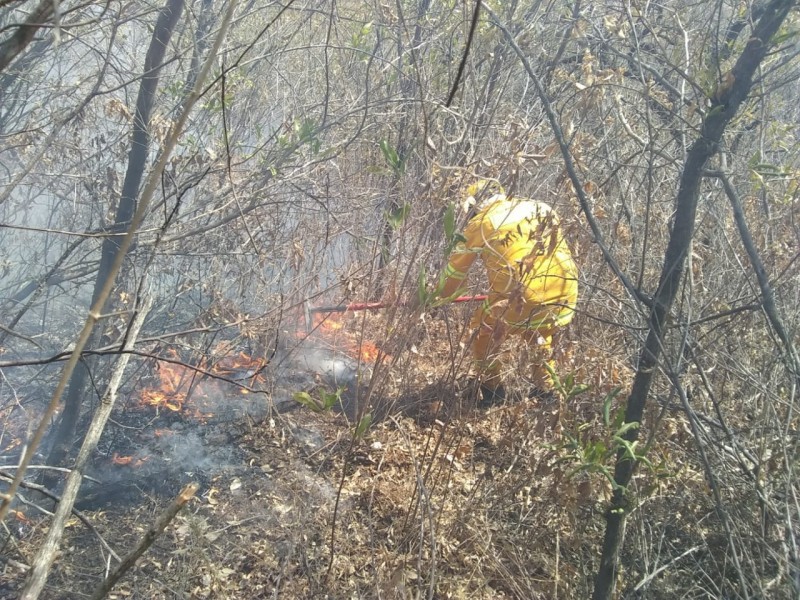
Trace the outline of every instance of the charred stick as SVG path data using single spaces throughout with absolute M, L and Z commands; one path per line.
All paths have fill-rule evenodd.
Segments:
M 57 467 L 46 465 L 29 465 L 28 470 L 34 469 L 45 470 L 49 470 L 61 472 L 66 473 L 70 473 L 72 469 L 61 467 Z M 2 474 L 2 470 L 9 469 L 15 469 L 18 467 L 15 465 L 0 465 L 0 474 Z M 90 481 L 94 483 L 101 483 L 101 481 L 92 477 L 83 474 L 83 479 Z M 6 475 L 10 478 L 14 477 L 11 475 Z
M 71 512 L 96 536 L 103 547 L 115 560 L 119 561 L 120 559 L 116 553 L 103 538 L 87 517 L 78 509 L 72 508 Z M 23 480 L 20 484 L 20 487 L 35 491 L 57 502 L 61 502 L 61 497 L 46 487 L 41 485 L 28 482 Z M 24 503 L 48 515 L 53 514 L 41 507 L 17 495 Z M 0 471 L 0 478 L 4 478 L 10 481 L 14 480 L 12 474 Z
M 57 507 L 49 529 L 32 563 L 30 572 L 20 597 L 24 600 L 36 600 L 41 593 L 60 544 L 66 525 L 68 515 L 74 507 L 75 501 L 82 482 L 82 475 L 101 436 L 116 401 L 117 393 L 130 357 L 123 353 L 118 358 L 112 369 L 107 387 L 87 429 L 72 470 L 68 476 L 62 494 L 61 501 Z M 147 295 L 137 299 L 137 306 L 129 326 L 129 332 L 125 343 L 126 347 L 135 343 L 136 339 L 153 302 L 153 296 Z M 20 471 L 26 466 L 24 459 Z M 18 470 L 15 481 L 19 479 L 20 475 Z
M 104 581 L 97 587 L 92 595 L 90 600 L 101 600 L 124 574 L 134 565 L 137 560 L 152 544 L 183 507 L 195 494 L 199 488 L 199 484 L 195 482 L 190 482 L 156 520 L 148 530 L 134 549 L 112 570 Z

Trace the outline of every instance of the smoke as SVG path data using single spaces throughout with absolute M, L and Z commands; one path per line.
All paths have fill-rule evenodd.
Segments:
M 107 456 L 95 462 L 91 475 L 102 483 L 85 482 L 78 503 L 79 508 L 94 509 L 112 503 L 139 502 L 143 494 L 170 495 L 190 480 L 205 482 L 222 472 L 246 468 L 246 461 L 236 442 L 238 423 L 265 418 L 273 409 L 282 412 L 301 407 L 293 397 L 301 390 L 316 395 L 321 389 L 329 393 L 340 391 L 338 409 L 353 421 L 358 417 L 359 399 L 371 375 L 369 368 L 352 358 L 322 346 L 321 341 L 305 339 L 291 349 L 283 348 L 262 373 L 263 379 L 257 387 L 263 387 L 263 391 L 244 394 L 226 382 L 207 378 L 198 382 L 177 412 L 162 408 L 159 419 L 144 427 L 134 436 L 125 440 L 110 436 L 111 450 L 125 454 L 125 464 L 116 463 Z M 298 444 L 308 449 L 319 449 L 325 441 L 320 432 L 308 427 L 291 427 L 290 431 Z M 246 382 L 255 374 L 243 371 L 231 377 Z
M 285 350 L 279 360 L 275 361 L 275 392 L 272 398 L 279 410 L 287 400 L 291 400 L 295 392 L 321 388 L 330 393 L 341 390 L 339 404 L 334 407 L 342 412 L 351 420 L 356 419 L 359 412 L 360 400 L 365 391 L 371 375 L 369 366 L 332 349 L 323 347 L 320 342 L 308 337 L 290 350 Z

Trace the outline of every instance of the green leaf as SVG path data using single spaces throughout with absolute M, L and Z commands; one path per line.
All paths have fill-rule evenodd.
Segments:
M 344 391 L 344 387 L 340 387 L 334 392 L 321 392 L 322 406 L 322 410 L 328 410 L 335 406 L 340 400 L 342 392 Z
M 306 392 L 300 391 L 302 392 L 295 392 L 293 395 L 293 399 L 300 404 L 309 408 L 315 412 L 320 412 L 320 408 L 311 396 Z
M 451 201 L 445 210 L 444 219 L 444 225 L 445 239 L 450 243 L 452 242 L 455 236 L 455 210 L 454 205 Z
M 357 426 L 354 434 L 356 439 L 360 439 L 368 429 L 372 422 L 372 414 L 369 412 L 362 417 Z
M 410 204 L 405 203 L 401 206 L 393 207 L 387 216 L 387 220 L 392 229 L 398 229 L 406 219 L 410 212 L 411 208 Z
M 554 388 L 557 393 L 563 398 L 567 398 L 568 395 L 561 380 L 553 368 L 546 362 L 544 362 L 543 365 L 547 371 L 551 379 Z
M 628 422 L 621 425 L 614 435 L 620 437 L 624 435 L 629 431 L 634 429 L 638 429 L 640 426 L 640 422 Z
M 424 306 L 428 302 L 429 298 L 429 294 L 427 290 L 427 274 L 424 265 L 422 265 L 418 274 L 417 287 L 417 296 L 418 302 L 420 306 Z
M 621 390 L 621 387 L 616 387 L 609 392 L 604 399 L 603 404 L 602 411 L 604 424 L 608 427 L 610 427 L 612 423 L 611 420 L 611 409 L 612 403 Z
M 771 175 L 780 176 L 786 174 L 786 169 L 778 165 L 767 163 L 762 163 L 760 162 L 753 165 L 750 165 L 753 170 L 760 174 L 767 175 Z
M 367 22 L 361 29 L 361 30 L 351 36 L 351 43 L 353 47 L 360 49 L 364 47 L 365 39 L 369 34 L 373 25 L 373 22 Z
M 569 373 L 566 377 L 563 382 L 563 386 L 569 393 L 574 387 L 574 373 Z
M 797 36 L 799 31 L 790 29 L 786 29 L 785 31 L 779 31 L 775 34 L 773 36 L 771 40 L 771 45 L 778 45 L 783 43 Z
M 386 161 L 397 176 L 401 175 L 403 172 L 403 162 L 395 149 L 390 146 L 387 140 L 382 140 L 379 145 Z

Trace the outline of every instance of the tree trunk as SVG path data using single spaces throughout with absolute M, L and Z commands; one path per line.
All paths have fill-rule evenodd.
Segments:
M 32 40 L 36 33 L 52 15 L 54 4 L 51 0 L 41 0 L 39 3 L 23 24 L 18 25 L 15 33 L 8 39 L 4 43 L 0 44 L 0 72 L 4 71 Z
M 183 0 L 168 0 L 159 15 L 145 59 L 143 76 L 138 93 L 126 174 L 114 224 L 108 233 L 123 234 L 129 225 L 136 208 L 136 201 L 148 158 L 150 141 L 149 124 L 166 48 L 183 8 Z M 48 459 L 49 465 L 63 465 L 73 444 L 82 407 L 89 370 L 86 360 L 81 360 L 77 365 L 69 384 L 60 421 L 54 435 L 54 440 Z M 105 237 L 101 250 L 101 257 L 92 297 L 91 305 L 95 303 L 108 278 L 111 267 L 119 250 L 119 236 Z M 87 350 L 96 345 L 102 333 L 102 327 L 97 327 L 91 336 Z
M 770 48 L 770 40 L 783 22 L 794 2 L 790 0 L 774 0 L 767 5 L 746 46 L 730 73 L 726 74 L 713 96 L 698 139 L 692 145 L 687 155 L 676 202 L 675 218 L 649 320 L 649 332 L 639 358 L 638 367 L 627 403 L 625 418 L 626 423 L 641 423 L 647 399 L 663 346 L 665 325 L 682 278 L 685 260 L 694 231 L 696 211 L 701 182 L 708 159 L 715 154 L 726 127 L 751 89 L 753 75 Z M 607 526 L 593 594 L 593 600 L 608 600 L 613 594 L 620 548 L 624 535 L 625 523 L 630 504 L 627 488 L 638 463 L 620 450 L 615 467 L 615 490 L 606 516 Z M 623 437 L 628 443 L 636 442 L 640 429 L 635 428 L 627 431 Z

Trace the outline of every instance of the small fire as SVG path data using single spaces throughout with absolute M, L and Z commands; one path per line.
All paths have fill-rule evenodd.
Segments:
M 27 516 L 26 514 L 20 511 L 12 509 L 9 514 L 22 523 L 26 524 L 30 524 L 31 520 Z
M 264 382 L 265 378 L 262 374 L 266 366 L 266 360 L 253 358 L 243 352 L 232 354 L 227 343 L 221 343 L 211 350 L 210 356 L 223 356 L 216 361 L 204 357 L 195 369 L 182 362 L 176 350 L 169 348 L 163 360 L 158 362 L 157 369 L 159 382 L 157 386 L 145 389 L 141 392 L 140 401 L 142 405 L 160 408 L 175 412 L 183 412 L 188 398 L 203 399 L 219 396 L 223 383 L 207 375 L 209 373 L 223 378 L 239 380 L 238 373 L 247 373 L 242 382 L 251 387 Z M 195 408 L 192 412 L 200 420 L 214 415 Z M 239 391 L 244 394 L 250 391 L 243 387 Z
M 22 439 L 19 437 L 15 437 L 8 442 L 5 446 L 0 445 L 0 452 L 6 453 L 22 444 Z
M 267 361 L 263 359 L 256 359 L 241 351 L 235 355 L 225 355 L 212 366 L 211 371 L 221 375 L 247 371 L 253 371 L 251 381 L 255 381 L 263 379 L 260 374 L 266 367 Z M 214 354 L 220 354 L 223 348 L 215 349 Z
M 187 396 L 191 385 L 195 378 L 196 372 L 186 366 L 160 360 L 157 367 L 160 383 L 159 387 L 145 389 L 140 396 L 142 404 L 165 409 L 176 412 L 180 411 Z M 177 352 L 173 349 L 168 349 L 167 358 L 174 360 L 179 360 Z
M 334 319 L 332 316 L 327 318 L 319 318 L 318 326 L 324 330 L 330 331 L 330 332 L 342 330 L 344 326 L 342 322 Z
M 136 468 L 141 467 L 142 464 L 148 460 L 148 457 L 136 459 L 132 456 L 120 456 L 115 452 L 112 457 L 111 462 L 117 465 L 130 466 Z
M 340 316 L 326 315 L 315 315 L 314 322 L 314 330 L 321 338 L 330 343 L 333 348 L 363 363 L 374 364 L 381 354 L 381 350 L 374 344 L 362 338 L 360 331 L 348 331 Z
M 255 358 L 235 349 L 232 342 L 220 342 L 194 367 L 183 360 L 175 349 L 169 348 L 157 365 L 158 383 L 141 391 L 139 398 L 141 405 L 186 414 L 204 421 L 214 414 L 204 409 L 204 405 L 214 406 L 213 399 L 226 396 L 225 382 L 208 374 L 243 383 L 238 392 L 244 395 L 250 393 L 248 388 L 255 388 L 267 380 L 263 375 L 268 363 L 264 358 Z M 362 339 L 360 329 L 348 327 L 342 316 L 315 316 L 314 336 L 330 345 L 331 350 L 340 352 L 363 363 L 374 364 L 382 353 L 375 344 Z M 191 408 L 187 409 L 186 405 L 189 398 L 193 400 Z

